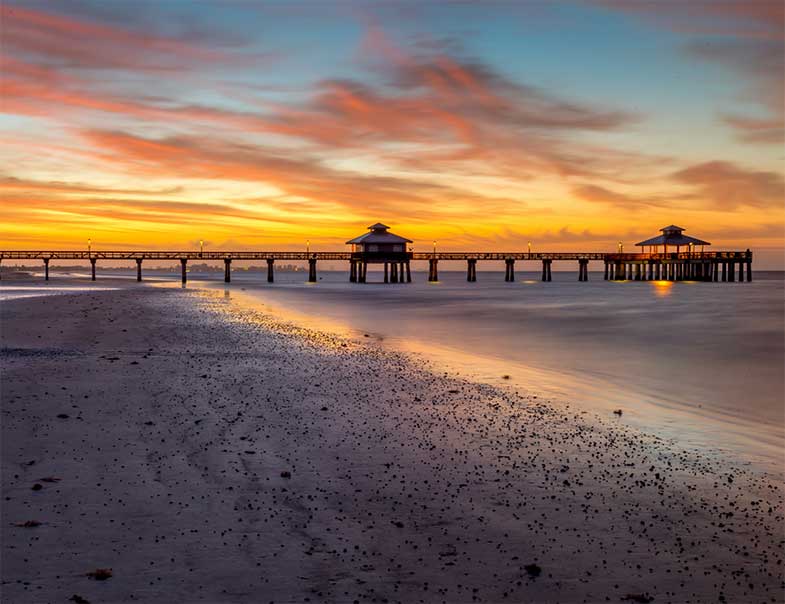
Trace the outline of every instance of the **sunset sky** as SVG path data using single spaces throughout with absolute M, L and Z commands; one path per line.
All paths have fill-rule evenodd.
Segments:
M 343 242 L 380 219 L 425 250 L 435 238 L 442 249 L 522 250 L 531 239 L 536 250 L 613 250 L 619 238 L 629 246 L 673 222 L 722 249 L 751 247 L 772 267 L 781 268 L 785 236 L 783 165 L 783 2 L 736 0 L 704 2 L 593 0 L 569 2 L 358 2 L 34 1 L 1 4 L 0 183 L 0 248 L 83 248 L 90 237 L 94 248 L 193 248 L 203 238 L 212 249 L 301 249 L 310 238 L 312 249 L 343 249 Z

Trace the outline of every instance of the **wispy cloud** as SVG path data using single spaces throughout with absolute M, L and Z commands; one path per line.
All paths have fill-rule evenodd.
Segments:
M 785 198 L 785 180 L 779 173 L 768 171 L 758 171 L 743 169 L 730 162 L 722 161 L 712 161 L 694 165 L 674 173 L 672 177 L 675 181 L 693 186 L 699 196 L 718 210 L 730 210 L 742 207 L 753 207 L 782 209 Z

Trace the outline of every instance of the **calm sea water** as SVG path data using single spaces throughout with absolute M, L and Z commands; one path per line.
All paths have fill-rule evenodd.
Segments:
M 323 329 L 371 334 L 384 345 L 422 354 L 453 371 L 488 382 L 515 387 L 594 412 L 610 414 L 613 409 L 624 409 L 622 420 L 675 439 L 686 446 L 731 453 L 738 458 L 781 470 L 785 440 L 785 285 L 782 272 L 756 273 L 753 283 L 723 283 L 604 282 L 601 274 L 590 274 L 590 282 L 578 283 L 576 273 L 554 273 L 552 283 L 538 282 L 538 273 L 516 273 L 516 283 L 505 283 L 501 272 L 479 272 L 477 283 L 467 283 L 463 273 L 441 271 L 439 283 L 427 283 L 425 273 L 413 273 L 413 284 L 348 284 L 347 273 L 321 272 L 318 284 L 305 284 L 305 273 L 277 273 L 275 285 L 266 284 L 264 274 L 235 272 L 232 284 L 226 288 L 218 275 L 190 275 L 189 287 L 217 287 L 239 303 L 258 304 L 285 317 Z

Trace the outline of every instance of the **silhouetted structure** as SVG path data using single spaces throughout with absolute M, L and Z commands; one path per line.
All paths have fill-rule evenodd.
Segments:
M 35 259 L 43 261 L 48 281 L 50 260 L 88 260 L 91 264 L 91 277 L 96 280 L 96 260 L 136 260 L 138 281 L 142 281 L 142 260 L 180 260 L 183 284 L 187 279 L 187 264 L 189 260 L 224 260 L 224 281 L 231 282 L 231 265 L 233 261 L 267 260 L 267 282 L 274 282 L 273 267 L 275 260 L 308 261 L 308 282 L 317 282 L 317 260 L 337 260 L 350 262 L 350 281 L 365 283 L 368 263 L 384 264 L 384 283 L 411 282 L 410 260 L 427 260 L 429 264 L 428 281 L 438 281 L 438 264 L 440 260 L 467 261 L 467 281 L 476 282 L 476 266 L 478 261 L 505 261 L 505 282 L 515 282 L 514 270 L 516 261 L 540 261 L 542 266 L 542 282 L 552 281 L 552 261 L 578 261 L 578 281 L 588 281 L 588 266 L 590 261 L 604 261 L 604 280 L 633 281 L 661 280 L 736 281 L 736 268 L 739 281 L 747 281 L 752 281 L 752 251 L 694 251 L 695 245 L 705 246 L 711 243 L 683 235 L 684 229 L 673 225 L 661 229 L 663 235 L 635 244 L 642 247 L 649 246 L 652 251 L 645 253 L 570 252 L 438 252 L 414 252 L 407 249 L 412 240 L 390 233 L 388 226 L 378 223 L 368 227 L 370 232 L 346 242 L 353 247 L 350 252 L 270 251 L 104 251 L 100 250 L 0 251 L 0 259 L 20 260 Z M 675 252 L 668 252 L 668 246 L 677 247 Z M 685 245 L 690 251 L 680 251 Z M 657 251 L 662 244 L 663 252 Z
M 702 246 L 711 245 L 710 243 L 699 239 L 684 235 L 683 232 L 685 229 L 674 225 L 670 225 L 661 229 L 662 235 L 634 244 L 637 246 L 654 248 L 649 250 L 657 253 L 657 249 L 661 244 L 663 247 L 663 252 L 667 253 L 669 245 L 676 248 L 677 254 L 681 247 L 695 246 L 698 245 Z
M 408 250 L 408 244 L 413 241 L 390 232 L 388 226 L 378 222 L 368 227 L 369 232 L 345 242 L 352 246 L 350 260 L 350 282 L 366 283 L 367 264 L 384 264 L 384 283 L 411 282 L 410 260 L 412 255 Z

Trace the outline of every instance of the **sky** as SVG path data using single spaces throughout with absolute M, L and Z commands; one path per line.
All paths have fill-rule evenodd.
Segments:
M 4 249 L 83 249 L 90 238 L 94 249 L 192 249 L 203 239 L 206 249 L 292 249 L 335 250 L 379 220 L 413 240 L 415 249 L 429 249 L 435 239 L 442 250 L 524 250 L 530 240 L 535 251 L 614 250 L 619 240 L 628 248 L 673 222 L 719 249 L 753 249 L 769 268 L 784 268 L 785 237 L 783 3 L 778 0 L 669 1 L 584 0 L 568 2 L 266 2 L 29 0 L 0 4 L 0 247 Z

